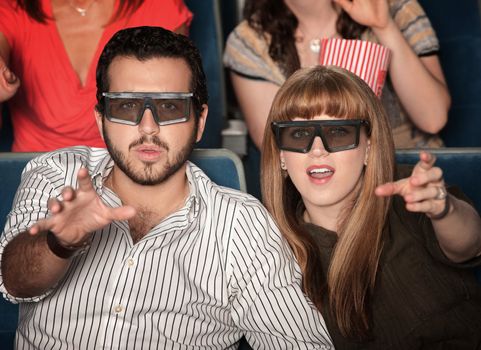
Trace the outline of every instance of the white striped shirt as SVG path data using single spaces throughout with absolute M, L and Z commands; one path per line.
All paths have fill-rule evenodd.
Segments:
M 57 286 L 43 296 L 23 300 L 7 293 L 0 275 L 0 290 L 9 301 L 21 303 L 15 346 L 22 349 L 233 349 L 244 334 L 252 347 L 262 349 L 333 349 L 323 318 L 300 290 L 301 274 L 290 250 L 264 207 L 253 196 L 216 185 L 195 165 L 188 163 L 186 172 L 191 192 L 183 207 L 164 219 L 137 243 L 133 244 L 127 222 L 115 222 L 95 232 L 92 244 L 84 254 L 74 257 L 67 273 Z M 87 167 L 97 193 L 106 204 L 113 207 L 121 205 L 120 199 L 102 184 L 113 167 L 113 162 L 105 150 L 78 147 L 49 153 L 32 160 L 26 167 L 1 239 L 0 255 L 10 239 L 48 214 L 47 201 L 49 197 L 59 197 L 63 186 L 77 187 L 76 174 L 81 166 Z

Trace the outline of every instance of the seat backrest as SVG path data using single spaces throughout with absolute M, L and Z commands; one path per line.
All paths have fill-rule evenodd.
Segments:
M 244 170 L 240 159 L 236 154 L 229 150 L 223 149 L 195 149 L 189 159 L 198 166 L 215 182 L 220 185 L 244 191 L 246 190 Z M 20 181 L 22 171 L 28 161 L 40 153 L 0 153 L 0 225 L 2 232 L 4 226 L 6 217 L 10 210 L 15 193 Z M 13 349 L 13 343 L 18 317 L 18 306 L 10 303 L 0 296 L 0 349 Z
M 219 185 L 243 191 L 246 192 L 246 185 L 244 169 L 241 160 L 234 152 L 226 149 L 195 149 L 191 155 L 190 160 L 204 171 L 209 178 Z
M 419 0 L 432 23 L 440 42 L 440 50 L 439 54 L 441 63 L 452 98 L 452 103 L 447 124 L 440 134 L 448 147 L 481 147 L 481 100 L 478 95 L 481 90 L 481 24 L 478 0 L 447 1 L 431 0 Z
M 229 1 L 222 1 L 220 4 L 221 18 L 223 37 L 225 43 L 228 37 L 228 36 L 235 27 L 240 21 L 242 18 L 242 4 L 239 3 L 239 0 L 233 0 Z
M 222 61 L 223 40 L 222 29 L 220 14 L 219 0 L 186 0 L 185 3 L 193 13 L 194 17 L 190 29 L 189 36 L 198 48 L 202 57 L 204 70 L 207 78 L 207 84 L 209 95 L 209 111 L 206 126 L 202 140 L 198 143 L 198 147 L 205 148 L 220 148 L 222 143 L 221 135 L 221 131 L 224 127 L 226 112 L 225 83 L 224 78 L 224 71 Z

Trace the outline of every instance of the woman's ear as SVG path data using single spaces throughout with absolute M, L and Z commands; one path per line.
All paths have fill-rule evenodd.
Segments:
M 365 152 L 364 165 L 367 166 L 368 162 L 369 153 L 370 151 L 370 141 L 368 138 L 367 142 L 367 146 Z
M 283 154 L 283 151 L 280 151 L 280 156 L 279 154 L 280 160 L 280 166 L 282 170 L 287 170 L 287 168 Z

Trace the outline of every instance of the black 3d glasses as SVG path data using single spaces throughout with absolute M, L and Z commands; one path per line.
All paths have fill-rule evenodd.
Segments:
M 280 150 L 303 153 L 309 153 L 316 136 L 320 137 L 323 143 L 324 148 L 331 153 L 357 148 L 359 144 L 360 132 L 361 126 L 365 126 L 369 129 L 370 125 L 368 121 L 359 119 L 352 120 L 348 119 L 341 120 L 320 120 L 298 121 L 273 122 L 271 126 L 274 133 L 277 145 Z
M 189 120 L 191 112 L 192 97 L 194 93 L 180 93 L 172 92 L 158 93 L 136 92 L 111 92 L 107 93 L 103 93 L 105 108 L 105 116 L 109 121 L 128 125 L 138 125 L 141 121 L 146 108 L 150 109 L 156 122 L 161 126 L 184 122 Z

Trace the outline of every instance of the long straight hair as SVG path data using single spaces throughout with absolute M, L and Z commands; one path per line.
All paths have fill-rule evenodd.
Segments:
M 249 25 L 262 35 L 266 35 L 270 38 L 269 49 L 269 54 L 274 61 L 280 66 L 286 77 L 290 76 L 293 72 L 300 68 L 300 61 L 295 44 L 295 31 L 298 25 L 298 21 L 296 17 L 283 0 L 246 0 L 244 7 L 243 17 L 248 21 Z M 336 23 L 336 30 L 344 39 L 355 39 L 360 38 L 366 27 L 354 21 L 345 11 L 341 10 Z
M 29 17 L 36 21 L 40 23 L 46 23 L 47 20 L 50 19 L 44 11 L 39 0 L 17 0 L 18 6 L 26 12 Z M 136 11 L 142 4 L 145 0 L 119 0 L 119 5 L 111 20 L 114 20 L 123 16 L 126 16 Z
M 369 335 L 370 320 L 369 311 L 369 299 L 374 286 L 382 247 L 382 234 L 390 202 L 388 198 L 374 196 L 374 190 L 379 185 L 393 180 L 394 166 L 394 147 L 388 119 L 379 100 L 364 81 L 342 68 L 318 66 L 297 70 L 284 84 L 278 92 L 272 104 L 264 137 L 261 165 L 261 177 L 262 193 L 265 204 L 279 225 L 280 229 L 292 248 L 303 272 L 303 289 L 319 309 L 322 310 L 322 296 L 327 292 L 330 306 L 341 333 L 346 337 L 364 339 Z M 302 197 L 286 173 L 281 171 L 280 162 L 280 153 L 269 125 L 274 121 L 282 121 L 291 120 L 296 117 L 309 119 L 323 114 L 344 119 L 364 119 L 370 122 L 370 149 L 356 197 L 343 211 L 341 220 L 338 224 L 338 240 L 328 270 L 327 276 L 320 275 L 320 259 L 318 249 L 314 240 L 303 228 L 297 213 Z

